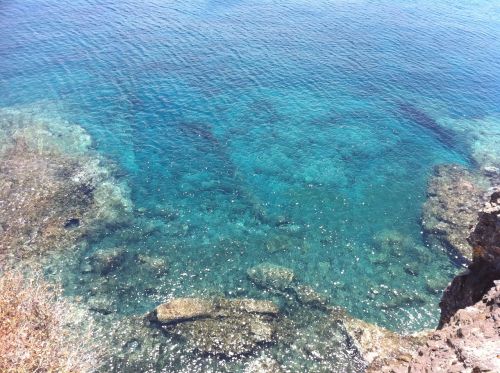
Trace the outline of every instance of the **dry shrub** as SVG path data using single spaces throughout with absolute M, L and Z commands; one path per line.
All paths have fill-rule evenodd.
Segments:
M 59 287 L 46 282 L 41 275 L 37 273 L 27 276 L 18 271 L 10 271 L 3 274 L 0 278 L 0 372 L 92 372 L 98 367 L 99 358 L 93 346 L 91 327 L 87 320 L 83 328 L 77 309 L 66 300 L 61 299 Z

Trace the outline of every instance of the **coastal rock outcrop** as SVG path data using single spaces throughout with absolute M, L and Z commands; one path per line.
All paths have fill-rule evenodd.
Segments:
M 500 372 L 499 350 L 500 346 L 500 281 L 495 281 L 493 286 L 480 301 L 473 305 L 459 310 L 451 317 L 446 325 L 432 334 L 405 371 L 416 372 Z
M 392 372 L 500 372 L 499 348 L 500 344 L 500 188 L 493 188 L 489 193 L 488 201 L 479 213 L 478 221 L 467 240 L 473 248 L 473 259 L 466 272 L 456 277 L 447 288 L 440 302 L 441 312 L 440 322 L 437 330 L 430 334 L 425 343 L 406 364 L 388 363 L 381 371 Z
M 454 250 L 457 254 L 472 260 L 472 248 L 467 239 L 471 229 L 477 220 L 477 209 L 482 203 L 482 197 L 488 185 L 486 181 L 476 176 L 461 166 L 457 165 L 440 165 L 435 168 L 434 173 L 429 182 L 427 194 L 428 198 L 423 207 L 422 220 L 423 229 L 430 241 L 434 239 L 449 249 Z
M 81 127 L 62 124 L 57 125 L 34 119 L 26 120 L 22 114 L 14 112 L 7 114 L 0 111 L 0 194 L 0 229 L 2 236 L 0 243 L 0 263 L 33 257 L 43 253 L 73 247 L 82 237 L 91 235 L 107 227 L 125 223 L 131 211 L 132 205 L 127 187 L 115 178 L 111 164 L 90 151 L 90 137 Z
M 479 301 L 493 285 L 493 281 L 500 279 L 500 188 L 495 188 L 490 195 L 489 200 L 479 214 L 479 220 L 469 238 L 469 242 L 473 248 L 473 261 L 469 266 L 467 271 L 455 278 L 446 290 L 440 303 L 441 311 L 441 317 L 439 326 L 442 327 L 448 322 L 457 310 L 473 305 Z
M 395 367 L 403 367 L 411 360 L 413 355 L 424 342 L 430 331 L 425 331 L 409 335 L 403 335 L 396 333 L 384 328 L 353 317 L 344 312 L 339 314 L 339 318 L 354 341 L 361 354 L 368 365 L 367 370 L 368 373 L 378 373 L 384 371 L 384 367 L 388 366 Z M 338 314 L 338 312 L 332 312 L 333 315 Z

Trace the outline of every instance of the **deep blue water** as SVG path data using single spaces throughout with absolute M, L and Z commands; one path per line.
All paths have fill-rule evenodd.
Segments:
M 332 303 L 346 307 L 352 314 L 397 330 L 415 330 L 436 325 L 440 293 L 428 290 L 428 278 L 446 283 L 457 270 L 446 252 L 425 246 L 420 227 L 421 205 L 425 199 L 425 185 L 434 165 L 451 162 L 475 167 L 470 151 L 474 134 L 452 125 L 456 122 L 500 117 L 500 3 L 496 1 L 297 1 L 73 0 L 5 0 L 0 2 L 0 106 L 22 106 L 83 126 L 94 137 L 96 149 L 118 162 L 131 188 L 135 205 L 158 228 L 129 243 L 111 230 L 108 238 L 92 246 L 126 245 L 132 251 L 150 250 L 169 259 L 168 296 L 208 291 L 258 296 L 259 292 L 246 279 L 246 268 L 265 261 L 294 268 L 300 280 L 330 295 Z M 397 231 L 407 242 L 398 255 L 388 253 L 374 240 L 389 230 Z M 132 297 L 122 297 L 123 309 L 142 313 L 158 301 L 141 292 Z M 176 219 L 164 219 L 159 211 L 167 211 Z

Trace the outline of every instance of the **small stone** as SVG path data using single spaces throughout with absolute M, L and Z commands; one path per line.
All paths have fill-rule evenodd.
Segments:
M 250 362 L 245 368 L 244 373 L 279 373 L 283 372 L 282 368 L 278 362 L 272 358 L 263 356 L 256 359 Z
M 164 275 L 168 270 L 168 264 L 166 260 L 162 258 L 143 254 L 137 254 L 137 261 L 141 266 L 150 271 L 160 276 Z
M 269 263 L 263 263 L 251 268 L 247 272 L 247 274 L 252 281 L 258 285 L 264 287 L 264 288 L 275 289 L 283 291 L 290 287 L 294 279 L 295 275 L 293 271 L 289 268 L 276 265 Z
M 328 299 L 325 295 L 319 293 L 311 287 L 306 285 L 299 285 L 295 287 L 294 286 L 294 290 L 298 300 L 301 304 L 319 308 L 323 307 L 327 305 Z
M 124 248 L 118 247 L 114 247 L 116 248 L 101 249 L 92 254 L 90 258 L 90 263 L 93 272 L 98 273 L 102 275 L 106 275 L 120 267 L 123 263 L 125 259 L 126 251 Z

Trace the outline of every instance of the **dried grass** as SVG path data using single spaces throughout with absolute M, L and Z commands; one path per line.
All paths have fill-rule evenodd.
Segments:
M 72 305 L 60 297 L 60 288 L 46 282 L 40 274 L 31 274 L 27 276 L 18 271 L 10 271 L 3 274 L 0 278 L 0 372 L 14 372 L 19 373 L 30 372 L 92 372 L 98 367 L 99 359 L 96 349 L 92 348 L 93 343 L 91 327 L 87 322 L 84 328 L 79 324 L 77 313 Z

